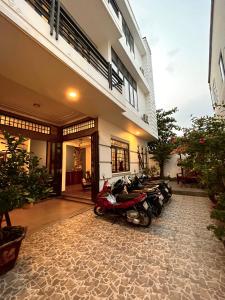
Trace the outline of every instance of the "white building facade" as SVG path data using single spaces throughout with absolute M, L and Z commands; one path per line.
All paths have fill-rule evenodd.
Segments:
M 94 198 L 105 177 L 112 181 L 126 174 L 133 174 L 148 166 L 147 142 L 157 138 L 157 128 L 151 55 L 151 51 L 146 38 L 142 38 L 132 10 L 128 0 L 0 0 L 0 32 L 2 40 L 0 46 L 0 130 L 5 129 L 15 134 L 23 134 L 32 140 L 46 142 L 46 149 L 41 153 L 46 157 L 45 164 L 56 179 L 55 184 L 60 192 L 66 190 L 68 160 L 66 147 L 74 145 L 77 152 L 80 145 L 86 149 L 86 171 L 91 172 L 93 196 Z M 42 152 L 40 143 L 38 153 Z M 90 140 L 89 146 L 87 136 Z
M 212 100 L 213 106 L 217 115 L 225 116 L 225 107 L 222 106 L 225 105 L 225 0 L 211 0 L 211 15 L 210 38 L 209 61 L 209 75 L 208 79 Z

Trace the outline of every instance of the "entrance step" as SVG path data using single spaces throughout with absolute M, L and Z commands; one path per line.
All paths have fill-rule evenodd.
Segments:
M 201 197 L 208 197 L 208 195 L 207 191 L 197 187 L 195 187 L 189 184 L 177 184 L 177 182 L 175 181 L 170 181 L 170 184 L 172 188 L 173 194 L 182 195 L 192 196 Z
M 65 200 L 72 201 L 76 202 L 83 203 L 91 205 L 94 205 L 93 201 L 84 196 L 82 197 L 83 196 L 78 196 L 65 193 L 62 193 L 61 198 Z

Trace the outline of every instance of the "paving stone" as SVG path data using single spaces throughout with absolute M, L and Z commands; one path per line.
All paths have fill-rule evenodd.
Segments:
M 206 198 L 176 195 L 167 206 L 159 219 L 154 219 L 151 227 L 145 229 L 129 225 L 119 218 L 115 224 L 110 220 L 94 216 L 93 212 L 89 211 L 77 216 L 46 227 L 39 231 L 27 237 L 23 243 L 18 261 L 14 269 L 5 275 L 0 277 L 0 299 L 9 300 L 75 299 L 96 300 L 100 299 L 149 300 L 155 299 L 164 300 L 190 300 L 225 299 L 225 250 L 223 246 L 205 227 L 213 221 L 209 219 L 211 202 Z

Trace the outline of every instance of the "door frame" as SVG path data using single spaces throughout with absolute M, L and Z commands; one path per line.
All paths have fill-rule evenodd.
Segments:
M 46 165 L 50 174 L 53 176 L 53 183 L 55 195 L 59 196 L 61 194 L 62 174 L 62 142 L 87 136 L 91 136 L 91 152 L 92 158 L 91 167 L 93 176 L 92 177 L 92 200 L 95 201 L 99 188 L 99 146 L 98 123 L 98 119 L 96 118 L 87 117 L 79 120 L 60 127 L 52 125 L 52 124 L 16 114 L 17 113 L 9 112 L 0 109 L 0 113 L 3 120 L 0 125 L 0 130 L 9 132 L 13 135 L 21 135 L 31 139 L 42 140 L 47 141 L 47 150 Z M 44 126 L 48 127 L 49 131 L 48 133 L 35 130 L 39 126 Z M 21 127 L 21 121 L 27 123 L 27 126 Z M 12 118 L 9 123 L 6 118 Z M 4 117 L 7 122 L 4 123 Z M 64 131 L 68 131 L 66 135 Z M 20 121 L 20 126 L 18 122 L 18 121 Z
M 63 127 L 62 128 L 62 134 L 64 129 L 72 129 L 77 126 L 78 127 L 82 127 L 82 124 L 86 124 L 89 122 L 94 122 L 91 126 L 93 127 L 85 129 L 76 132 L 65 134 L 67 135 L 62 135 L 62 143 L 68 141 L 78 139 L 83 137 L 90 136 L 91 138 L 91 172 L 92 188 L 91 193 L 92 197 L 92 201 L 95 202 L 96 201 L 96 197 L 99 191 L 99 144 L 98 123 L 98 119 L 96 118 L 85 118 L 67 125 Z M 61 183 L 62 181 L 62 176 L 61 178 Z

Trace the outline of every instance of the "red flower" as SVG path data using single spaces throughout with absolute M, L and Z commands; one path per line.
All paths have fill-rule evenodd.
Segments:
M 206 141 L 205 138 L 200 138 L 199 141 L 200 144 L 205 144 Z

